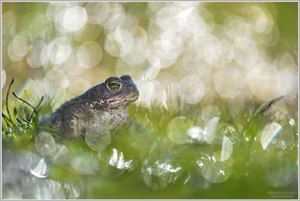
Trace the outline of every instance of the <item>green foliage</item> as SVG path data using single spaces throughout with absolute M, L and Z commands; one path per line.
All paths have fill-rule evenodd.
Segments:
M 41 105 L 44 99 L 43 95 L 39 103 L 35 107 L 25 100 L 17 96 L 15 92 L 10 93 L 10 89 L 14 82 L 13 78 L 9 86 L 8 90 L 7 90 L 5 106 L 6 111 L 2 113 L 3 122 L 2 123 L 2 138 L 4 146 L 14 146 L 14 148 L 26 148 L 32 143 L 35 136 L 37 132 L 37 126 L 39 117 L 38 112 Z M 12 94 L 15 100 L 11 102 L 10 97 Z M 12 107 L 13 109 L 12 114 L 11 111 Z
M 127 125 L 117 131 L 112 137 L 112 143 L 102 152 L 91 151 L 83 139 L 68 141 L 61 140 L 56 142 L 66 146 L 70 152 L 72 157 L 84 155 L 94 158 L 93 160 L 99 160 L 100 170 L 91 175 L 82 175 L 72 168 L 69 163 L 57 164 L 52 164 L 47 177 L 63 183 L 69 183 L 78 184 L 81 191 L 80 198 L 246 198 L 267 198 L 266 189 L 273 189 L 264 184 L 260 179 L 256 180 L 252 178 L 266 174 L 266 165 L 280 163 L 283 156 L 288 161 L 296 161 L 297 151 L 297 140 L 293 141 L 290 147 L 283 150 L 271 146 L 267 151 L 263 151 L 259 139 L 260 134 L 270 119 L 264 114 L 272 104 L 259 105 L 254 103 L 250 103 L 246 105 L 233 115 L 229 103 L 224 100 L 219 100 L 214 103 L 220 109 L 220 113 L 210 114 L 220 118 L 216 128 L 216 134 L 214 142 L 210 144 L 195 142 L 179 144 L 174 143 L 169 135 L 169 126 L 172 120 L 180 116 L 185 117 L 189 124 L 204 127 L 206 123 L 200 115 L 206 106 L 204 102 L 195 105 L 183 104 L 180 110 L 177 108 L 167 109 L 154 103 L 151 107 L 138 106 L 134 104 L 129 106 L 127 111 L 131 119 Z M 2 136 L 4 147 L 17 150 L 35 150 L 34 146 L 35 138 L 38 132 L 38 120 L 43 115 L 52 110 L 50 102 L 43 102 L 43 97 L 38 105 L 34 107 L 27 101 L 12 93 L 14 99 L 7 98 L 6 112 L 4 114 Z M 223 184 L 214 184 L 206 189 L 198 188 L 199 182 L 201 171 L 196 164 L 207 156 L 220 157 L 222 145 L 223 136 L 227 136 L 233 142 L 233 151 L 231 157 L 223 164 L 225 169 L 230 170 L 227 174 L 232 176 Z M 164 175 L 168 179 L 160 181 L 158 176 L 159 185 L 163 185 L 163 189 L 153 190 L 144 184 L 144 179 L 148 179 L 141 170 L 145 167 L 145 160 L 150 165 L 160 161 L 169 162 L 171 168 L 181 167 L 177 175 Z M 119 170 L 111 167 L 106 163 L 111 159 L 113 148 L 124 154 L 125 161 L 132 160 L 132 167 L 128 170 Z M 252 186 L 260 187 L 260 191 L 249 193 L 249 189 L 239 191 L 231 190 L 240 185 L 245 185 L 250 182 Z M 135 193 L 124 190 L 124 186 L 130 189 L 138 189 L 140 193 Z M 182 126 L 180 120 L 177 124 L 178 128 Z M 290 132 L 296 133 L 297 126 Z M 113 188 L 118 194 L 112 193 Z

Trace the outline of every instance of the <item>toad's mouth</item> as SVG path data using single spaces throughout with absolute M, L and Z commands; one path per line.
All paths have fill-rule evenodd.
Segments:
M 137 100 L 139 96 L 139 93 L 136 94 L 131 96 L 127 98 L 126 97 L 126 101 L 132 101 L 133 102 Z
M 127 97 L 124 98 L 125 102 L 131 102 L 129 103 L 136 101 L 138 99 L 139 95 L 140 94 L 135 94 L 137 95 L 134 95 Z
M 115 105 L 127 105 L 137 100 L 139 96 L 139 94 L 134 94 L 136 95 L 121 97 L 117 99 L 111 99 L 107 101 L 110 105 L 114 106 Z

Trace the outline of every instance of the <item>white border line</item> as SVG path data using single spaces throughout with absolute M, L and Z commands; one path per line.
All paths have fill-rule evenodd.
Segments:
M 271 1 L 267 0 L 263 1 L 255 0 L 238 1 L 240 0 L 234 1 L 218 1 L 213 0 L 209 1 L 198 1 L 203 3 L 210 2 L 220 3 L 227 2 L 241 2 L 239 3 L 248 2 L 264 3 L 267 2 L 275 2 L 280 3 L 280 2 L 284 3 L 293 2 L 298 2 L 298 46 L 297 50 L 298 54 L 298 102 L 298 129 L 299 127 L 299 122 L 300 124 L 299 118 L 300 114 L 299 105 L 300 100 L 299 95 L 300 94 L 299 79 L 300 74 L 299 73 L 299 68 L 300 64 L 299 59 L 300 56 L 299 51 L 299 36 L 300 26 L 299 28 L 300 17 L 299 13 L 300 5 L 298 0 L 291 0 L 287 1 L 281 0 L 273 0 Z M 0 29 L 1 38 L 0 45 L 1 43 L 1 48 L 0 52 L 1 54 L 0 58 L 1 64 L 1 76 L 2 74 L 2 68 L 3 70 L 2 61 L 2 3 L 5 2 L 31 2 L 35 3 L 52 2 L 63 2 L 61 1 L 37 1 L 31 0 L 33 1 L 3 0 L 5 1 L 1 1 L 0 9 L 1 13 L 1 21 L 0 25 L 1 31 Z M 180 2 L 180 0 L 166 1 L 153 0 L 151 1 L 134 1 L 130 0 L 118 1 L 107 1 L 103 0 L 105 1 L 92 1 L 95 2 Z M 1 168 L 0 173 L 1 181 L 0 188 L 1 186 L 0 196 L 2 200 L 2 193 L 2 144 L 2 136 L 1 138 L 1 152 L 1 160 L 0 164 Z M 300 189 L 299 182 L 300 178 L 299 171 L 299 163 L 298 165 L 298 198 L 299 196 Z M 298 131 L 298 162 L 299 160 L 299 145 L 300 141 L 299 136 L 299 128 Z M 82 1 L 72 0 L 75 2 L 92 2 L 90 1 Z M 2 92 L 0 96 L 1 98 L 1 113 L 2 111 Z M 1 89 L 2 87 L 2 75 L 0 78 L 1 84 Z M 2 114 L 0 118 L 1 120 L 1 130 L 2 128 Z M 81 200 L 93 200 L 91 199 L 78 199 Z M 122 199 L 123 200 L 132 200 L 130 199 Z M 193 2 L 191 1 L 184 1 L 187 2 Z M 168 199 L 163 199 L 166 200 L 170 200 Z M 29 199 L 27 200 L 31 200 L 33 199 Z M 120 199 L 116 199 L 116 200 L 120 200 Z M 26 200 L 28 199 L 23 199 Z M 249 199 L 252 200 L 254 199 Z M 277 199 L 280 200 L 282 199 Z

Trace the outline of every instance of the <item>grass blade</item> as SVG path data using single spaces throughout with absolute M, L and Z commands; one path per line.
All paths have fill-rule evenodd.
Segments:
M 9 121 L 14 125 L 15 125 L 13 121 L 12 120 L 9 109 L 8 104 L 8 100 L 11 87 L 14 82 L 14 77 L 11 81 L 7 91 L 6 98 L 6 108 L 8 116 Z
M 37 108 L 40 106 L 44 99 L 44 96 L 42 96 L 39 103 L 38 104 L 34 109 L 29 118 L 29 122 L 31 122 L 32 119 L 35 112 L 37 115 Z

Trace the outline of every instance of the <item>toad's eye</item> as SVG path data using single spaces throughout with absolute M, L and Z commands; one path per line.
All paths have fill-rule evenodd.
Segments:
M 122 85 L 120 82 L 114 81 L 112 81 L 108 83 L 107 84 L 108 89 L 113 90 L 111 91 L 116 91 L 120 89 L 121 89 Z

